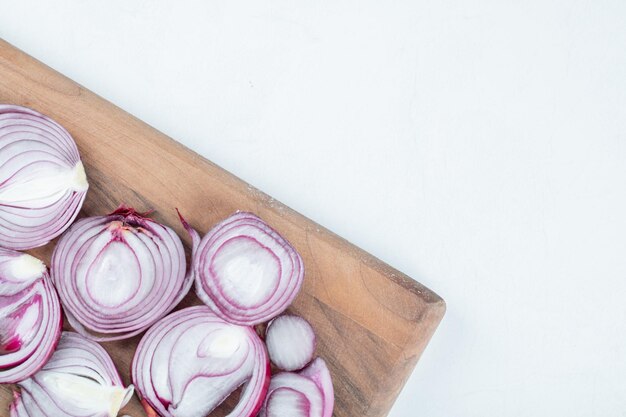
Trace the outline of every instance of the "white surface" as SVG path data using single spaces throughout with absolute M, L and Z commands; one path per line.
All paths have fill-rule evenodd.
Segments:
M 334 1 L 312 2 L 116 0 L 0 1 L 0 36 L 11 42 L 291 206 L 421 281 L 448 300 L 448 313 L 390 416 L 624 416 L 626 409 L 626 3 L 622 1 Z

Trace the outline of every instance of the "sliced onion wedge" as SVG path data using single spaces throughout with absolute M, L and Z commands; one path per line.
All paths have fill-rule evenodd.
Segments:
M 125 387 L 110 357 L 104 349 L 96 343 L 88 340 L 78 334 L 70 332 L 63 332 L 57 349 L 44 367 L 30 378 L 19 383 L 20 393 L 14 393 L 14 400 L 10 409 L 10 417 L 116 417 L 121 408 L 125 406 L 133 395 L 133 386 Z
M 301 317 L 293 315 L 282 315 L 272 320 L 267 327 L 265 339 L 271 361 L 280 369 L 286 371 L 295 371 L 304 368 L 312 359 L 314 354 L 316 343 L 316 338 L 313 329 L 309 323 Z
M 60 304 L 45 265 L 38 259 L 30 255 L 6 249 L 0 249 L 0 383 L 13 383 L 27 378 L 39 370 L 52 354 L 61 334 L 62 318 Z
M 192 238 L 193 244 L 193 269 L 195 276 L 196 292 L 201 300 L 206 304 L 220 317 L 227 321 L 242 325 L 255 325 L 269 320 L 283 312 L 295 298 L 302 284 L 304 273 L 303 263 L 300 256 L 292 246 L 272 228 L 255 215 L 245 212 L 238 212 L 217 225 L 201 239 L 198 233 L 189 226 L 181 215 L 181 221 Z
M 60 240 L 53 253 L 51 273 L 69 322 L 79 333 L 93 340 L 99 341 L 124 339 L 142 332 L 169 312 L 179 303 L 189 290 L 193 282 L 192 274 L 186 275 L 186 263 L 182 243 L 173 230 L 152 220 L 128 207 L 122 206 L 108 216 L 84 218 L 76 222 Z
M 55 121 L 33 110 L 19 106 L 9 105 L 0 105 L 0 246 L 17 250 L 28 249 L 44 245 L 59 235 L 73 222 L 83 203 L 88 187 L 84 169 L 75 142 L 69 133 Z
M 264 398 L 269 382 L 269 363 L 265 347 L 253 328 L 229 324 L 217 316 L 206 306 L 196 306 L 180 310 L 166 317 L 153 326 L 141 340 L 132 363 L 132 378 L 148 414 L 166 417 L 188 417 L 207 416 L 240 386 L 244 387 L 238 402 L 228 417 L 255 416 Z
M 284 372 L 274 375 L 271 380 L 267 396 L 259 415 L 261 417 L 332 417 L 334 405 L 334 391 L 330 374 L 325 362 L 321 358 L 317 358 L 306 368 L 298 373 Z
M 320 358 L 316 358 L 311 364 L 301 371 L 298 374 L 305 377 L 315 382 L 315 383 L 320 389 L 324 398 L 323 417 L 331 417 L 333 412 L 334 404 L 334 389 L 330 372 L 325 361 Z

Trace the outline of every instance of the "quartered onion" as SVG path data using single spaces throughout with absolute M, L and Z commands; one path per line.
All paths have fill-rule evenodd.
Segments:
M 73 222 L 83 203 L 88 187 L 86 176 L 75 142 L 67 131 L 57 123 L 44 115 L 27 108 L 11 105 L 0 105 L 0 246 L 17 250 L 28 249 L 44 245 L 59 235 Z
M 125 339 L 142 332 L 174 308 L 186 294 L 193 282 L 191 274 L 186 276 L 186 263 L 182 243 L 173 230 L 152 220 L 130 208 L 123 206 L 107 216 L 85 218 L 78 221 L 63 235 L 55 249 L 52 259 L 51 273 L 69 322 L 79 333 L 91 339 L 100 341 Z
M 41 368 L 51 355 L 61 334 L 62 318 L 60 304 L 46 268 L 40 260 L 29 255 L 6 249 L 0 249 L 0 383 L 13 383 L 29 377 Z
M 88 340 L 76 333 L 63 332 L 57 349 L 44 367 L 30 378 L 19 383 L 20 393 L 14 392 L 14 400 L 10 408 L 10 417 L 116 417 L 121 408 L 125 406 L 133 395 L 133 386 L 125 387 L 110 357 L 104 349 L 96 343 Z
M 148 414 L 166 417 L 188 417 L 207 416 L 232 393 L 243 384 L 238 403 L 228 415 L 232 417 L 255 416 L 264 398 L 269 381 L 269 363 L 264 345 L 253 329 L 228 323 L 217 316 L 206 306 L 196 306 L 180 310 L 166 317 L 153 326 L 141 340 L 132 363 L 132 378 Z
M 255 325 L 269 320 L 283 312 L 295 298 L 302 284 L 304 273 L 303 263 L 300 256 L 292 246 L 272 228 L 255 215 L 245 212 L 238 212 L 217 225 L 201 239 L 197 232 L 191 228 L 181 216 L 181 221 L 193 239 L 193 265 L 196 292 L 201 300 L 206 304 L 220 317 L 227 321 L 242 325 Z
M 334 405 L 334 391 L 330 374 L 323 359 L 318 358 L 302 371 L 298 373 L 283 372 L 272 376 L 267 396 L 258 417 L 332 417 Z
M 312 327 L 306 320 L 301 317 L 292 315 L 282 315 L 272 320 L 267 327 L 265 339 L 271 361 L 279 368 L 286 371 L 295 371 L 303 368 L 312 360 L 316 344 L 315 334 Z

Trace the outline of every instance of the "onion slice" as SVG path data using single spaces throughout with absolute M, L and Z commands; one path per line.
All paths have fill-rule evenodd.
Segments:
M 122 206 L 108 216 L 84 218 L 76 222 L 60 240 L 53 253 L 51 273 L 69 322 L 79 333 L 93 340 L 102 341 L 123 339 L 139 334 L 168 313 L 179 303 L 189 290 L 193 282 L 192 274 L 186 275 L 186 262 L 182 243 L 173 230 L 146 217 L 146 213 L 139 213 L 128 207 Z
M 301 317 L 292 315 L 282 315 L 272 320 L 267 327 L 265 339 L 271 361 L 280 369 L 286 371 L 294 371 L 304 368 L 312 359 L 314 354 L 316 343 L 316 338 L 313 329 L 309 323 Z
M 332 417 L 334 405 L 334 391 L 330 374 L 324 359 L 318 358 L 306 368 L 298 373 L 284 372 L 274 375 L 271 380 L 267 396 L 258 417 Z
M 215 226 L 202 240 L 198 233 L 190 227 L 181 215 L 181 221 L 192 238 L 193 246 L 193 265 L 196 292 L 201 300 L 206 304 L 220 317 L 227 321 L 241 325 L 256 325 L 267 321 L 283 312 L 295 298 L 303 282 L 304 270 L 301 257 L 287 241 L 262 220 L 253 214 L 245 212 L 238 212 Z
M 0 383 L 14 383 L 27 378 L 39 370 L 52 354 L 61 334 L 62 318 L 60 304 L 45 265 L 38 259 L 30 255 L 6 249 L 0 249 Z
M 133 395 L 133 386 L 125 387 L 110 357 L 104 349 L 96 343 L 88 340 L 78 334 L 70 332 L 63 332 L 58 347 L 46 365 L 32 377 L 19 383 L 20 393 L 14 392 L 14 400 L 10 408 L 10 417 L 116 417 L 121 408 L 125 406 Z
M 62 233 L 75 219 L 83 203 L 88 187 L 84 169 L 74 140 L 66 130 L 53 120 L 33 110 L 19 106 L 9 105 L 0 105 L 0 246 L 13 249 L 20 250 L 42 246 Z
M 255 416 L 264 398 L 269 382 L 269 363 L 265 347 L 253 328 L 236 325 L 226 322 L 217 316 L 206 306 L 194 306 L 176 312 L 166 317 L 153 326 L 141 340 L 134 357 L 131 370 L 133 380 L 148 414 L 166 417 L 184 417 L 207 416 L 243 383 L 243 389 L 238 402 L 228 417 Z

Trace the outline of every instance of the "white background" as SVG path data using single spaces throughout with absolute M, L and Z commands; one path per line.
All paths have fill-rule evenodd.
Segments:
M 626 1 L 568 1 L 274 1 L 70 0 L 48 1 L 0 0 L 0 36 L 98 93 L 292 207 L 376 255 L 441 294 L 448 303 L 448 313 L 391 413 L 392 417 L 433 416 L 626 416 Z

